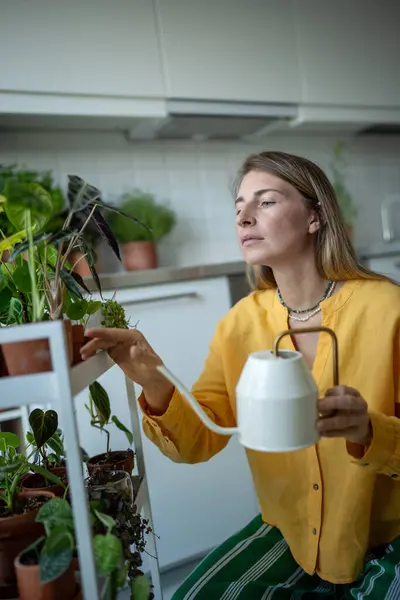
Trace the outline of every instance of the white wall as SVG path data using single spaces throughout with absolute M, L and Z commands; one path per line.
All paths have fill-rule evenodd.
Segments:
M 254 145 L 240 142 L 218 143 L 164 142 L 128 143 L 120 132 L 28 131 L 2 131 L 0 135 L 0 163 L 17 162 L 21 165 L 37 169 L 53 169 L 57 179 L 65 186 L 67 173 L 75 173 L 85 178 L 102 190 L 107 201 L 116 201 L 119 195 L 137 186 L 155 193 L 160 200 L 167 201 L 178 212 L 178 225 L 171 235 L 160 244 L 160 265 L 191 265 L 241 259 L 234 235 L 234 212 L 230 189 L 236 170 L 245 156 L 255 151 L 275 149 L 296 153 L 316 161 L 323 169 L 329 169 L 331 149 L 337 138 L 317 136 L 275 136 Z M 348 185 L 355 198 L 359 211 L 356 233 L 356 245 L 364 247 L 381 239 L 380 204 L 387 194 L 400 193 L 400 136 L 349 139 L 348 154 Z

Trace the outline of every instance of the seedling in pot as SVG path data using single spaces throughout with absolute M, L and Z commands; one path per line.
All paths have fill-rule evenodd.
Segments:
M 117 428 L 125 433 L 130 446 L 133 444 L 133 437 L 132 432 L 128 430 L 126 426 L 121 423 L 115 415 L 111 416 L 111 406 L 109 397 L 103 386 L 98 381 L 94 381 L 89 387 L 89 405 L 85 405 L 91 416 L 91 425 L 106 434 L 106 455 L 105 453 L 106 463 L 110 458 L 110 433 L 106 427 L 111 425 L 113 423 Z

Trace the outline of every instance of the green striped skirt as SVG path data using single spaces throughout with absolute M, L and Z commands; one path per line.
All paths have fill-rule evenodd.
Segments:
M 400 538 L 375 552 L 371 552 L 366 559 L 364 572 L 353 584 L 337 585 L 324 581 L 317 575 L 310 576 L 297 564 L 292 556 L 288 546 L 278 529 L 265 524 L 259 516 L 238 533 L 230 538 L 205 558 L 183 583 L 173 596 L 172 600 L 301 600 L 312 600 L 332 598 L 339 600 L 400 600 Z

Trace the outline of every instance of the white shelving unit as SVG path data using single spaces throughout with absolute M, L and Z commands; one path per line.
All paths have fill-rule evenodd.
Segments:
M 16 377 L 8 377 L 0 378 L 0 411 L 0 422 L 21 417 L 24 432 L 28 426 L 27 418 L 29 405 L 37 404 L 44 405 L 49 404 L 57 411 L 64 436 L 65 445 L 68 458 L 67 465 L 69 483 L 71 490 L 73 512 L 81 571 L 82 593 L 84 600 L 100 600 L 96 575 L 92 544 L 92 536 L 80 454 L 80 444 L 74 406 L 74 397 L 115 365 L 104 351 L 90 359 L 71 368 L 69 364 L 64 337 L 64 329 L 61 320 L 0 329 L 0 344 L 48 338 L 50 347 L 53 371 Z M 152 529 L 153 525 L 149 493 L 144 461 L 137 403 L 133 383 L 125 377 L 127 398 L 131 417 L 131 429 L 134 436 L 136 467 L 140 483 L 136 498 L 137 507 L 148 521 Z M 154 536 L 149 534 L 146 546 L 148 550 L 153 591 L 156 600 L 162 600 L 157 551 Z

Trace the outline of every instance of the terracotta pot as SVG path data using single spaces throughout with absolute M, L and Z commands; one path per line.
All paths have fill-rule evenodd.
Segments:
M 125 471 L 131 475 L 133 470 L 134 464 L 134 452 L 130 449 L 126 451 L 116 451 L 110 452 L 110 457 L 108 462 L 103 464 L 97 464 L 106 457 L 106 453 L 96 455 L 88 460 L 87 465 L 88 470 L 90 474 L 99 469 L 104 469 L 118 471 Z M 123 453 L 127 454 L 126 458 L 115 460 L 112 458 Z
M 8 371 L 7 367 L 3 354 L 1 346 L 0 347 L 0 377 L 4 377 L 8 375 Z
M 21 481 L 21 487 L 23 491 L 29 491 L 33 490 L 40 491 L 48 491 L 52 493 L 58 497 L 63 497 L 65 490 L 61 485 L 56 484 L 52 484 L 49 486 L 45 486 L 45 478 L 41 475 L 37 473 L 31 473 L 24 476 Z M 56 473 L 52 472 L 56 475 Z
M 72 325 L 72 347 L 73 353 L 72 364 L 74 365 L 82 361 L 80 351 L 85 342 L 84 330 L 84 326 L 80 324 Z
M 21 342 L 14 342 L 2 345 L 2 350 L 8 371 L 10 376 L 14 376 L 51 371 L 52 367 L 50 353 L 49 343 L 47 339 L 40 339 Z M 70 364 L 72 364 L 72 358 L 73 350 L 72 346 L 71 323 L 69 320 L 64 320 L 65 333 L 67 344 L 67 352 L 70 359 Z
M 130 271 L 151 269 L 156 268 L 158 263 L 156 244 L 152 241 L 139 241 L 137 242 L 131 242 L 122 244 L 123 263 L 126 270 Z
M 73 251 L 69 256 L 69 261 L 73 267 L 74 265 L 73 271 L 78 274 L 83 278 L 88 277 L 92 277 L 90 269 L 84 256 L 82 252 L 77 251 Z M 97 272 L 99 269 L 99 261 L 94 265 Z
M 39 565 L 25 565 L 20 562 L 20 555 L 14 561 L 16 573 L 19 597 L 20 600 L 71 600 L 76 597 L 77 587 L 75 580 L 75 574 L 72 563 L 67 570 L 57 579 L 51 582 L 41 585 Z
M 42 524 L 34 522 L 39 509 L 35 509 L 30 512 L 9 517 L 0 518 L 0 598 L 15 598 L 17 595 L 17 587 L 16 576 L 14 568 L 14 558 L 39 537 L 44 534 L 44 529 Z M 53 493 L 33 490 L 28 492 L 21 492 L 17 497 L 18 501 L 28 497 L 39 496 L 50 498 L 54 497 Z

